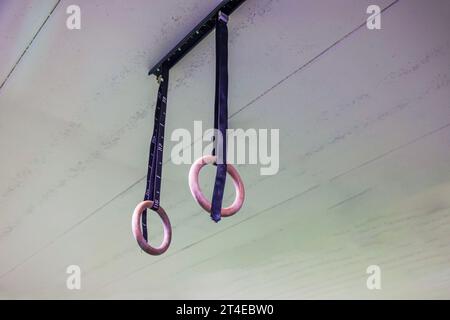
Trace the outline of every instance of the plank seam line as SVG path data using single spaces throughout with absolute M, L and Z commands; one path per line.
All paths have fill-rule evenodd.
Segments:
M 450 127 L 450 123 L 449 123 L 426 133 L 409 141 L 408 141 L 401 145 L 391 149 L 373 158 L 366 161 L 339 174 L 329 179 L 330 183 L 354 171 L 362 168 L 393 153 L 415 143 L 419 141 L 440 131 Z
M 346 34 L 342 37 L 326 48 L 318 54 L 286 76 L 280 80 L 271 87 L 266 90 L 241 108 L 232 114 L 231 113 L 230 119 L 236 115 L 248 107 L 267 94 L 287 80 L 293 76 L 300 71 L 304 69 L 324 55 L 347 38 L 365 26 L 366 26 L 366 22 L 363 23 L 351 31 Z M 381 10 L 380 14 L 382 13 L 401 0 L 396 0 L 387 6 Z
M 33 43 L 36 38 L 55 10 L 58 6 L 62 0 L 58 0 L 44 21 L 38 29 L 27 46 L 22 53 L 10 71 L 7 75 L 5 79 L 0 86 L 0 92 L 18 65 Z
M 289 74 L 249 102 L 237 111 L 230 115 L 229 118 L 230 119 L 250 106 L 297 73 L 302 70 L 332 49 L 367 24 L 364 22 L 354 29 L 346 34 L 307 62 Z M 109 204 L 130 190 L 147 177 L 143 176 L 135 182 L 89 214 L 84 218 L 66 230 L 56 238 L 49 242 L 34 253 L 12 268 L 0 275 L 0 279 L 1 279 L 8 274 L 27 262 L 36 255 L 50 246 L 58 239 L 59 239 L 83 223 Z M 401 0 L 396 0 L 381 10 L 381 13 L 387 10 Z M 58 5 L 59 3 L 61 0 L 58 1 Z M 169 160 L 164 163 L 167 163 Z M 46 20 L 47 22 L 48 16 Z
M 138 180 L 134 183 L 122 191 L 118 193 L 111 199 L 106 202 L 97 208 L 85 217 L 73 225 L 69 228 L 65 230 L 35 252 L 31 255 L 26 258 L 21 262 L 10 269 L 4 273 L 0 275 L 0 279 L 4 278 L 4 277 L 29 261 L 38 254 L 46 249 L 55 243 L 60 239 L 93 216 L 111 203 L 125 194 L 134 187 L 142 181 L 145 177 Z
M 273 205 L 258 212 L 253 215 L 246 218 L 238 222 L 205 237 L 187 245 L 174 252 L 171 254 L 164 256 L 158 260 L 152 262 L 136 269 L 123 277 L 114 280 L 104 285 L 97 289 L 98 290 L 106 287 L 118 281 L 121 281 L 147 268 L 160 262 L 176 255 L 204 241 L 214 237 L 224 232 L 265 213 L 269 212 L 273 209 L 299 198 L 315 190 L 320 187 L 319 183 L 300 192 L 284 200 Z
M 337 203 L 327 208 L 327 210 L 331 210 L 343 205 L 349 201 L 356 199 L 364 195 L 373 189 L 370 187 L 362 191 L 352 195 Z

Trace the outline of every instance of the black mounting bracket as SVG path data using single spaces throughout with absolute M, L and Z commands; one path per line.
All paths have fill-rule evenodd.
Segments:
M 169 69 L 179 61 L 188 53 L 203 39 L 215 28 L 217 18 L 219 13 L 222 13 L 228 16 L 238 8 L 246 0 L 224 0 L 205 18 L 182 40 L 163 58 L 149 71 L 149 75 L 154 75 L 158 78 L 161 74 L 162 70 L 162 65 L 166 64 Z

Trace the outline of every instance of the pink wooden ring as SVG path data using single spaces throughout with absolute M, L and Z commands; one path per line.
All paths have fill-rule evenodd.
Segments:
M 142 250 L 151 255 L 159 255 L 163 253 L 167 250 L 169 246 L 171 241 L 172 231 L 170 221 L 166 213 L 161 206 L 157 211 L 163 222 L 164 235 L 162 243 L 159 247 L 152 247 L 144 238 L 141 229 L 141 218 L 142 214 L 145 209 L 149 209 L 153 206 L 153 201 L 147 200 L 149 201 L 143 201 L 138 204 L 135 209 L 132 218 L 132 231 L 134 236 Z
M 205 198 L 200 188 L 198 179 L 201 168 L 207 164 L 215 163 L 216 159 L 216 156 L 209 155 L 205 155 L 194 162 L 192 166 L 189 173 L 189 186 L 192 194 L 194 198 L 204 210 L 211 213 L 211 202 Z M 227 164 L 227 173 L 232 177 L 234 186 L 236 191 L 236 195 L 234 201 L 231 206 L 221 209 L 221 217 L 227 217 L 232 215 L 239 211 L 243 204 L 245 196 L 244 186 L 242 180 L 234 166 Z

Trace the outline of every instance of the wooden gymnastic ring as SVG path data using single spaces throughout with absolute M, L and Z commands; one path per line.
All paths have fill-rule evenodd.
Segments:
M 141 218 L 142 214 L 145 209 L 149 209 L 153 206 L 153 201 L 147 200 L 148 201 L 143 201 L 138 204 L 135 209 L 132 218 L 132 230 L 134 237 L 138 243 L 142 250 L 151 255 L 159 255 L 163 253 L 167 250 L 169 246 L 171 241 L 172 231 L 170 221 L 166 213 L 162 207 L 161 207 L 156 211 L 162 220 L 163 224 L 164 234 L 163 240 L 160 246 L 155 248 L 150 245 L 144 238 L 141 229 Z
M 203 194 L 199 185 L 199 173 L 202 167 L 208 164 L 215 163 L 217 158 L 211 155 L 205 155 L 195 161 L 191 167 L 189 174 L 189 186 L 192 194 L 194 198 L 204 210 L 211 213 L 211 202 L 207 200 Z M 245 196 L 245 192 L 243 182 L 240 176 L 235 167 L 230 164 L 227 164 L 227 172 L 232 178 L 236 193 L 235 199 L 231 206 L 221 209 L 221 217 L 227 217 L 232 215 L 239 211 L 243 204 Z

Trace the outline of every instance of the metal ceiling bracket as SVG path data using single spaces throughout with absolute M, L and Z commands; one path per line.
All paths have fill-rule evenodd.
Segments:
M 172 67 L 186 55 L 214 29 L 216 24 L 216 18 L 226 22 L 228 21 L 228 16 L 236 10 L 246 0 L 224 0 L 206 17 L 182 40 L 165 56 L 155 65 L 149 70 L 149 75 L 154 75 L 158 78 L 162 72 L 162 65 L 166 64 L 169 69 Z

